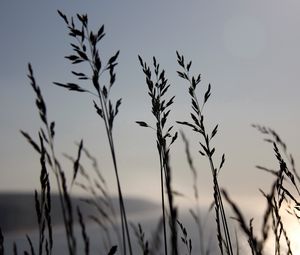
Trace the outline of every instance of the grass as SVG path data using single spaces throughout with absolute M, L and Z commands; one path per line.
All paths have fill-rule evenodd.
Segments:
M 176 255 L 178 254 L 177 235 L 177 210 L 174 205 L 173 192 L 171 184 L 171 170 L 169 158 L 170 148 L 172 144 L 176 141 L 178 134 L 176 131 L 173 136 L 171 133 L 173 126 L 167 127 L 166 125 L 168 117 L 170 113 L 170 108 L 174 101 L 174 96 L 170 98 L 165 98 L 170 85 L 165 77 L 165 71 L 161 69 L 154 56 L 153 58 L 154 74 L 155 78 L 152 78 L 152 74 L 149 66 L 145 63 L 139 55 L 140 64 L 146 77 L 146 81 L 148 88 L 148 93 L 151 99 L 152 105 L 152 113 L 156 119 L 155 128 L 152 127 L 143 121 L 137 121 L 137 124 L 143 127 L 150 127 L 155 130 L 157 148 L 159 156 L 161 183 L 161 197 L 163 221 L 164 243 L 164 247 L 165 255 L 168 254 L 168 248 L 166 232 L 165 200 L 164 196 L 165 190 L 164 186 L 166 186 L 166 190 L 169 207 L 171 235 L 171 254 Z
M 119 215 L 115 211 L 109 191 L 109 187 L 98 167 L 97 158 L 88 151 L 82 140 L 77 144 L 78 150 L 76 156 L 64 155 L 73 165 L 73 176 L 71 182 L 66 180 L 65 171 L 57 158 L 55 144 L 55 121 L 49 121 L 46 104 L 40 88 L 35 79 L 32 66 L 28 64 L 28 77 L 36 99 L 36 105 L 42 124 L 35 139 L 25 131 L 20 132 L 40 156 L 40 188 L 34 192 L 38 234 L 38 246 L 35 245 L 30 236 L 26 236 L 28 241 L 28 249 L 20 252 L 26 254 L 52 254 L 54 245 L 51 212 L 51 187 L 56 186 L 58 190 L 67 246 L 70 255 L 91 253 L 91 241 L 86 228 L 86 218 L 91 219 L 105 235 L 101 242 L 103 249 L 98 252 L 105 255 L 122 254 L 133 254 L 132 242 L 137 242 L 140 248 L 140 253 L 145 255 L 156 254 L 174 255 L 183 254 L 213 254 L 203 237 L 207 234 L 204 226 L 199 204 L 199 191 L 197 185 L 197 171 L 190 151 L 189 142 L 182 131 L 181 136 L 184 143 L 187 161 L 194 180 L 192 184 L 194 192 L 195 208 L 189 211 L 197 229 L 200 249 L 197 253 L 193 250 L 192 238 L 188 230 L 180 220 L 178 212 L 179 208 L 174 202 L 175 192 L 172 187 L 173 178 L 170 157 L 172 145 L 177 141 L 178 134 L 175 123 L 170 124 L 168 119 L 175 96 L 168 96 L 170 86 L 165 71 L 153 56 L 153 69 L 138 55 L 138 59 L 144 73 L 149 96 L 152 104 L 151 112 L 154 118 L 154 124 L 144 120 L 135 121 L 136 123 L 153 131 L 157 147 L 159 165 L 161 190 L 161 219 L 151 239 L 147 239 L 141 223 L 129 225 L 124 201 L 114 138 L 113 128 L 121 103 L 121 99 L 114 102 L 110 98 L 111 89 L 115 82 L 118 51 L 105 62 L 100 54 L 100 44 L 105 36 L 104 25 L 95 32 L 90 30 L 88 16 L 78 14 L 74 17 L 68 18 L 63 12 L 57 12 L 66 24 L 69 34 L 74 41 L 71 45 L 73 54 L 66 56 L 72 65 L 84 64 L 90 67 L 90 74 L 72 71 L 73 75 L 78 79 L 78 83 L 54 82 L 54 85 L 76 92 L 89 94 L 96 98 L 93 102 L 96 115 L 102 122 L 105 128 L 117 185 L 119 204 Z M 225 153 L 217 160 L 215 154 L 216 149 L 213 144 L 219 129 L 219 124 L 209 131 L 206 125 L 206 104 L 211 95 L 211 84 L 203 91 L 197 92 L 201 79 L 200 74 L 193 76 L 191 73 L 192 61 L 186 62 L 184 56 L 177 52 L 177 62 L 180 69 L 177 73 L 185 82 L 191 99 L 190 121 L 176 121 L 181 125 L 186 126 L 194 131 L 200 145 L 199 156 L 207 159 L 213 182 L 213 204 L 216 233 L 215 237 L 218 242 L 219 254 L 240 254 L 238 234 L 233 235 L 233 226 L 229 224 L 225 203 L 230 207 L 241 230 L 248 240 L 250 254 L 266 254 L 266 243 L 273 239 L 273 254 L 293 254 L 292 245 L 283 217 L 286 210 L 293 217 L 299 221 L 300 203 L 298 203 L 300 176 L 296 170 L 294 160 L 283 141 L 273 129 L 257 125 L 252 126 L 265 136 L 265 141 L 271 144 L 279 169 L 271 169 L 261 166 L 256 167 L 274 176 L 274 180 L 268 192 L 260 190 L 266 201 L 266 208 L 261 216 L 262 224 L 260 231 L 254 230 L 252 218 L 248 223 L 239 206 L 232 200 L 226 190 L 220 187 L 218 176 L 225 163 Z M 75 184 L 90 196 L 82 201 L 97 210 L 95 215 L 84 215 L 79 205 L 74 208 L 70 191 Z M 84 156 L 90 161 L 97 178 L 93 178 L 80 161 Z M 76 223 L 80 226 L 83 251 L 79 252 L 79 237 L 74 234 L 74 227 Z M 4 249 L 5 239 L 0 227 L 0 255 L 8 254 Z M 79 85 L 82 80 L 90 81 L 90 88 Z M 12 248 L 13 254 L 20 254 L 15 242 Z M 50 183 L 49 175 L 54 175 L 56 184 Z M 114 239 L 109 229 L 113 230 Z M 161 242 L 161 231 L 163 237 Z
M 200 74 L 196 76 L 190 76 L 190 69 L 192 65 L 192 61 L 189 61 L 186 65 L 184 57 L 177 52 L 177 61 L 182 70 L 177 72 L 179 76 L 188 82 L 188 90 L 191 97 L 192 107 L 192 111 L 190 115 L 193 122 L 179 121 L 177 123 L 190 127 L 203 139 L 199 142 L 201 146 L 199 153 L 203 156 L 207 157 L 210 167 L 213 179 L 214 201 L 215 214 L 217 226 L 217 237 L 221 254 L 233 254 L 231 237 L 230 234 L 222 198 L 220 191 L 218 180 L 218 174 L 223 166 L 225 161 L 225 155 L 222 156 L 219 167 L 216 169 L 213 158 L 215 150 L 211 143 L 218 130 L 218 126 L 217 124 L 211 132 L 207 131 L 204 120 L 204 108 L 211 94 L 211 87 L 210 83 L 204 95 L 202 104 L 199 103 L 196 93 L 196 89 L 201 80 Z
M 119 203 L 121 219 L 123 253 L 127 254 L 127 243 L 129 254 L 132 254 L 131 240 L 123 198 L 115 149 L 113 135 L 113 128 L 114 120 L 118 113 L 119 106 L 121 105 L 121 99 L 118 100 L 114 106 L 112 102 L 109 98 L 111 88 L 114 84 L 116 79 L 115 68 L 119 51 L 109 59 L 106 65 L 102 67 L 102 61 L 99 54 L 98 44 L 104 36 L 104 26 L 101 26 L 97 32 L 90 31 L 88 25 L 88 19 L 87 15 L 82 15 L 76 14 L 81 27 L 78 29 L 74 23 L 73 17 L 69 20 L 63 12 L 58 11 L 59 15 L 64 19 L 69 31 L 69 35 L 75 39 L 76 44 L 72 44 L 74 54 L 66 57 L 70 60 L 72 64 L 77 64 L 82 62 L 86 62 L 90 66 L 92 73 L 91 77 L 85 74 L 73 71 L 73 74 L 81 80 L 86 79 L 91 80 L 98 99 L 98 102 L 93 101 L 97 113 L 104 123 L 109 144 L 116 178 L 119 198 Z M 79 92 L 87 92 L 86 90 L 81 88 L 79 85 L 72 83 L 63 84 L 63 83 L 54 82 L 55 85 L 61 86 Z M 100 79 L 104 72 L 109 72 L 109 86 L 101 85 Z

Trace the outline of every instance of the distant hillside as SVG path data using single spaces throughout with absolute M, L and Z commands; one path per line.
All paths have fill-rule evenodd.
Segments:
M 0 226 L 3 232 L 8 232 L 36 228 L 37 224 L 36 214 L 35 209 L 34 194 L 26 193 L 0 193 Z M 150 210 L 157 209 L 158 205 L 152 202 L 146 200 L 133 198 L 126 198 L 124 201 L 126 208 L 128 214 L 137 213 Z M 52 221 L 53 225 L 57 225 L 62 223 L 62 217 L 61 215 L 59 198 L 57 194 L 53 194 L 51 198 L 52 200 Z M 74 197 L 73 202 L 74 207 L 79 204 L 82 210 L 84 215 L 92 214 L 96 212 L 92 207 L 87 205 L 81 201 L 79 197 Z M 118 198 L 113 198 L 113 203 L 115 206 L 117 208 L 118 202 Z M 116 212 L 119 211 L 116 208 Z

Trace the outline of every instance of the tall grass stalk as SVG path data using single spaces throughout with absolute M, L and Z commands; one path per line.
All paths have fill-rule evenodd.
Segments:
M 67 16 L 60 11 L 58 11 L 59 15 L 62 17 L 68 28 L 70 36 L 75 39 L 76 44 L 71 44 L 73 51 L 73 55 L 66 56 L 74 65 L 82 62 L 86 63 L 90 66 L 92 74 L 90 75 L 73 71 L 71 72 L 80 80 L 91 80 L 94 88 L 96 92 L 92 92 L 74 83 L 62 83 L 54 82 L 54 84 L 68 89 L 72 91 L 83 92 L 87 92 L 97 97 L 99 103 L 93 101 L 97 114 L 103 119 L 109 144 L 111 154 L 116 178 L 119 200 L 120 213 L 122 229 L 123 247 L 124 254 L 126 255 L 127 251 L 126 241 L 128 245 L 129 254 L 132 254 L 132 248 L 126 213 L 122 193 L 114 143 L 113 134 L 113 127 L 114 119 L 118 113 L 119 107 L 121 104 L 121 99 L 118 100 L 114 106 L 112 102 L 109 98 L 110 91 L 116 80 L 115 67 L 117 64 L 117 60 L 119 53 L 119 51 L 109 59 L 106 65 L 102 67 L 102 60 L 99 54 L 98 44 L 105 35 L 104 30 L 104 26 L 101 26 L 97 32 L 90 31 L 88 24 L 88 15 L 77 15 L 77 19 L 80 25 L 79 29 L 75 24 L 73 16 L 69 20 Z M 100 78 L 104 72 L 108 72 L 109 78 L 108 87 L 104 85 L 101 85 Z
M 50 154 L 44 146 L 47 162 L 50 166 L 55 176 L 59 193 L 60 204 L 61 206 L 67 241 L 69 254 L 74 255 L 76 254 L 76 242 L 74 234 L 73 225 L 73 220 L 72 203 L 71 203 L 66 184 L 66 180 L 65 175 L 56 157 L 55 152 L 54 144 L 55 128 L 55 122 L 49 122 L 47 114 L 47 110 L 46 105 L 39 86 L 38 86 L 34 77 L 32 68 L 29 63 L 28 68 L 29 72 L 28 77 L 30 80 L 31 85 L 36 95 L 36 105 L 38 109 L 41 121 L 44 125 L 44 128 L 41 127 L 39 132 L 40 136 L 48 146 L 50 150 Z M 38 153 L 40 154 L 42 153 L 42 149 L 31 137 L 27 132 L 21 131 L 22 134 Z
M 168 255 L 168 250 L 166 230 L 166 223 L 164 189 L 164 184 L 166 185 L 166 189 L 169 205 L 171 236 L 171 254 L 176 255 L 178 254 L 177 239 L 177 210 L 174 205 L 173 192 L 171 185 L 171 171 L 169 159 L 170 146 L 174 143 L 177 138 L 177 132 L 173 135 L 170 133 L 174 126 L 166 127 L 167 118 L 170 112 L 170 106 L 173 104 L 174 96 L 168 99 L 165 98 L 165 95 L 168 90 L 170 85 L 165 77 L 165 71 L 160 69 L 155 57 L 153 57 L 154 75 L 154 79 L 152 76 L 151 69 L 143 59 L 139 56 L 139 60 L 146 78 L 146 83 L 148 87 L 148 93 L 151 99 L 152 107 L 152 113 L 156 119 L 155 128 L 151 128 L 156 131 L 156 141 L 160 164 L 161 190 L 162 211 L 163 217 L 164 245 L 164 249 L 165 255 Z M 137 121 L 138 124 L 143 127 L 152 127 L 143 121 Z
M 40 140 L 40 147 L 41 151 L 40 156 L 41 171 L 40 176 L 41 192 L 40 197 L 37 191 L 35 191 L 35 203 L 38 222 L 39 228 L 39 243 L 38 254 L 41 255 L 43 254 L 43 248 L 48 254 L 52 255 L 53 241 L 52 231 L 51 216 L 51 202 L 50 187 L 50 183 L 46 165 L 46 153 L 42 136 L 41 137 L 41 133 L 39 136 Z M 48 231 L 48 238 L 45 239 L 45 225 L 47 225 Z M 32 244 L 28 236 L 28 240 L 33 251 Z M 43 246 L 45 240 L 45 248 Z
M 185 146 L 185 151 L 187 160 L 193 179 L 193 186 L 194 196 L 196 207 L 195 209 L 190 209 L 189 211 L 191 215 L 197 226 L 198 234 L 199 240 L 198 238 L 200 250 L 200 254 L 203 255 L 205 254 L 208 255 L 209 251 L 205 250 L 204 237 L 204 226 L 201 219 L 200 208 L 199 200 L 198 181 L 198 176 L 197 171 L 194 165 L 192 156 L 191 155 L 189 142 L 185 135 L 183 131 L 180 132 L 180 133 Z
M 204 118 L 203 109 L 205 105 L 211 94 L 211 85 L 209 84 L 204 96 L 203 102 L 201 106 L 196 95 L 196 86 L 200 83 L 201 79 L 200 73 L 197 77 L 190 76 L 190 69 L 193 61 L 189 61 L 186 65 L 183 55 L 180 55 L 177 51 L 177 61 L 179 65 L 182 69 L 182 71 L 177 71 L 178 75 L 189 83 L 189 93 L 191 97 L 192 101 L 192 110 L 191 117 L 193 123 L 187 122 L 178 121 L 179 124 L 185 125 L 190 127 L 197 133 L 201 136 L 204 141 L 200 141 L 201 148 L 199 152 L 202 156 L 206 156 L 208 159 L 212 174 L 213 178 L 214 192 L 214 201 L 216 217 L 218 236 L 218 241 L 221 254 L 225 254 L 224 253 L 232 255 L 233 253 L 230 234 L 224 207 L 219 186 L 218 179 L 218 174 L 224 163 L 225 159 L 225 155 L 223 154 L 219 168 L 217 169 L 214 162 L 213 157 L 216 149 L 211 146 L 211 141 L 216 134 L 218 129 L 218 125 L 217 124 L 210 134 L 208 133 L 204 124 Z M 225 247 L 226 248 L 222 247 L 224 242 Z

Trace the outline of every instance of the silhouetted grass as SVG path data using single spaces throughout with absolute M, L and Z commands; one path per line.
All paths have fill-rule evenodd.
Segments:
M 75 40 L 75 44 L 71 44 L 73 52 L 73 54 L 65 57 L 70 60 L 72 64 L 87 63 L 90 67 L 93 75 L 91 76 L 73 71 L 71 72 L 80 80 L 91 80 L 95 91 L 95 93 L 85 89 L 78 85 L 73 83 L 64 83 L 54 82 L 54 84 L 68 89 L 72 91 L 83 92 L 88 92 L 97 96 L 99 102 L 93 101 L 96 111 L 99 116 L 104 122 L 108 139 L 117 182 L 122 231 L 123 245 L 124 255 L 127 251 L 127 241 L 129 253 L 132 254 L 132 250 L 130 236 L 124 202 L 121 187 L 114 143 L 113 134 L 113 126 L 114 120 L 119 110 L 121 103 L 121 98 L 114 105 L 109 97 L 110 91 L 116 80 L 115 67 L 117 64 L 117 60 L 119 53 L 119 51 L 108 60 L 106 65 L 103 65 L 103 60 L 99 53 L 98 44 L 105 35 L 104 30 L 104 25 L 101 26 L 97 32 L 90 31 L 88 24 L 88 16 L 76 14 L 79 25 L 75 24 L 73 17 L 69 18 L 59 10 L 58 12 L 66 24 L 69 31 L 69 35 Z M 108 85 L 101 85 L 100 79 L 104 72 L 109 72 L 109 78 Z
M 74 232 L 75 223 L 79 225 L 83 244 L 83 254 L 87 255 L 91 254 L 91 240 L 87 232 L 85 216 L 78 205 L 75 211 L 70 192 L 74 185 L 79 187 L 89 195 L 83 202 L 96 209 L 97 214 L 87 215 L 94 223 L 98 224 L 104 236 L 99 254 L 112 255 L 119 251 L 124 255 L 133 253 L 130 231 L 120 181 L 113 136 L 113 125 L 121 103 L 121 98 L 114 104 L 110 98 L 110 90 L 116 79 L 115 69 L 119 52 L 118 50 L 105 64 L 99 53 L 98 44 L 105 35 L 103 25 L 95 32 L 89 30 L 88 16 L 76 14 L 76 20 L 58 11 L 66 24 L 70 35 L 75 41 L 72 45 L 73 54 L 66 57 L 73 64 L 85 63 L 89 65 L 92 74 L 88 75 L 84 73 L 71 71 L 80 81 L 89 80 L 93 91 L 78 84 L 54 82 L 54 84 L 72 91 L 89 93 L 97 98 L 93 103 L 97 114 L 103 120 L 110 148 L 117 185 L 122 233 L 119 233 L 117 215 L 115 211 L 106 181 L 99 169 L 97 159 L 84 147 L 82 139 L 77 145 L 78 149 L 75 157 L 65 154 L 65 157 L 73 163 L 73 178 L 68 182 L 62 166 L 56 157 L 55 138 L 55 122 L 48 119 L 46 104 L 40 88 L 37 84 L 30 63 L 28 68 L 30 84 L 35 94 L 35 101 L 42 125 L 38 130 L 37 141 L 25 131 L 20 132 L 40 156 L 40 189 L 35 191 L 34 196 L 38 235 L 38 243 L 36 247 L 30 236 L 26 235 L 28 247 L 22 254 L 40 255 L 44 254 L 51 255 L 54 247 L 51 202 L 51 188 L 49 175 L 54 174 L 59 196 L 67 246 L 69 255 L 80 254 L 77 237 Z M 293 254 L 291 241 L 282 216 L 286 212 L 299 221 L 300 204 L 298 200 L 300 177 L 296 169 L 293 156 L 288 152 L 286 144 L 273 129 L 257 125 L 252 126 L 265 136 L 265 141 L 271 144 L 278 167 L 278 169 L 257 166 L 257 168 L 273 175 L 274 179 L 269 192 L 260 190 L 266 201 L 266 207 L 261 216 L 262 222 L 260 230 L 255 230 L 253 224 L 254 219 L 247 221 L 241 209 L 219 185 L 218 175 L 225 163 L 225 153 L 217 164 L 214 157 L 215 149 L 212 143 L 218 131 L 218 124 L 209 132 L 206 123 L 205 106 L 211 95 L 210 83 L 202 96 L 204 100 L 198 101 L 197 87 L 201 80 L 200 74 L 194 77 L 190 73 L 192 61 L 186 63 L 184 56 L 177 53 L 177 62 L 182 69 L 176 73 L 188 83 L 188 90 L 191 100 L 190 121 L 178 121 L 177 123 L 190 127 L 196 133 L 200 147 L 199 154 L 207 158 L 213 181 L 213 208 L 215 209 L 216 233 L 220 254 L 239 254 L 239 235 L 235 234 L 235 247 L 226 214 L 223 199 L 230 206 L 242 231 L 248 239 L 249 249 L 253 255 L 261 255 L 266 253 L 266 246 L 269 239 L 274 241 L 274 254 Z M 194 254 L 211 254 L 210 245 L 204 242 L 205 231 L 200 212 L 199 201 L 198 176 L 190 150 L 189 143 L 183 132 L 181 132 L 188 164 L 193 177 L 193 188 L 196 209 L 189 209 L 198 230 L 200 251 L 196 252 L 193 247 L 192 236 L 178 217 L 178 208 L 174 202 L 174 191 L 172 187 L 172 173 L 170 165 L 170 148 L 177 138 L 177 133 L 173 125 L 168 125 L 168 118 L 175 98 L 167 96 L 170 85 L 166 77 L 165 71 L 161 68 L 155 57 L 153 57 L 153 70 L 138 56 L 140 64 L 144 73 L 152 106 L 151 111 L 155 119 L 153 127 L 144 121 L 136 121 L 139 125 L 154 130 L 160 166 L 160 176 L 162 216 L 151 238 L 147 239 L 141 224 L 131 224 L 142 255 L 160 255 L 162 248 L 165 255 Z M 96 179 L 81 163 L 82 157 L 86 157 L 91 163 Z M 0 255 L 4 255 L 4 237 L 0 226 Z M 109 78 L 105 86 L 100 79 L 105 72 Z M 12 249 L 14 255 L 19 254 L 17 245 L 14 241 Z M 117 241 L 111 238 L 110 228 L 114 231 Z M 163 242 L 160 234 L 163 233 Z
M 41 179 L 40 177 L 42 193 L 41 194 L 41 201 L 38 197 L 37 192 L 35 192 L 36 209 L 40 235 L 39 254 L 43 254 L 44 230 L 46 222 L 49 228 L 49 240 L 45 244 L 46 254 L 51 254 L 52 247 L 51 226 L 50 207 L 51 209 L 50 196 L 50 188 L 46 166 L 46 162 L 50 167 L 56 178 L 64 224 L 65 228 L 69 254 L 72 255 L 76 254 L 76 241 L 74 235 L 74 226 L 72 205 L 68 191 L 66 181 L 65 174 L 56 156 L 54 144 L 55 130 L 55 122 L 49 122 L 48 118 L 46 105 L 39 86 L 38 86 L 34 77 L 31 65 L 29 63 L 28 67 L 30 84 L 34 91 L 36 96 L 36 104 L 43 127 L 40 128 L 38 133 L 40 142 L 40 146 L 32 139 L 30 135 L 23 131 L 21 131 L 22 134 L 32 146 L 41 156 Z M 76 170 L 76 166 L 74 164 L 74 170 Z M 47 144 L 47 148 L 43 145 Z
M 189 86 L 188 91 L 191 97 L 192 106 L 192 111 L 190 114 L 192 122 L 181 121 L 177 121 L 177 123 L 190 127 L 199 135 L 202 140 L 199 142 L 201 146 L 199 153 L 203 156 L 207 157 L 210 165 L 211 171 L 213 177 L 214 191 L 214 203 L 216 218 L 218 237 L 219 246 L 221 254 L 233 254 L 231 238 L 222 199 L 218 181 L 218 174 L 222 167 L 225 161 L 225 156 L 223 153 L 220 164 L 218 168 L 215 167 L 215 163 L 213 159 L 213 156 L 215 152 L 215 148 L 212 145 L 212 140 L 217 133 L 218 129 L 218 125 L 210 132 L 206 130 L 204 119 L 204 107 L 211 94 L 211 85 L 209 84 L 207 89 L 203 97 L 203 101 L 201 105 L 196 94 L 196 89 L 201 80 L 200 74 L 196 76 L 190 76 L 190 69 L 192 65 L 192 61 L 185 63 L 184 55 L 180 55 L 177 51 L 177 61 L 182 70 L 177 72 L 180 77 L 187 81 Z
M 40 173 L 41 194 L 39 195 L 37 189 L 35 192 L 35 204 L 39 229 L 39 243 L 38 254 L 43 254 L 43 248 L 47 254 L 52 254 L 53 242 L 52 230 L 51 215 L 51 204 L 50 187 L 50 183 L 47 170 L 46 163 L 46 153 L 43 140 L 40 135 L 40 147 L 41 151 L 40 155 L 41 175 Z M 34 250 L 31 240 L 28 236 L 28 240 L 31 248 L 32 254 Z M 46 225 L 48 230 L 48 235 L 45 240 L 45 231 Z
M 209 244 L 205 244 L 204 241 L 205 226 L 204 226 L 200 212 L 199 196 L 198 185 L 198 176 L 197 171 L 194 165 L 192 156 L 191 155 L 189 142 L 185 135 L 183 131 L 181 131 L 181 136 L 185 146 L 185 151 L 187 159 L 187 161 L 193 177 L 193 185 L 195 204 L 195 208 L 189 210 L 190 213 L 197 226 L 198 231 L 199 239 L 198 238 L 199 244 L 200 254 L 204 254 L 208 255 L 210 253 L 209 248 Z M 204 219 L 203 218 L 204 222 L 206 221 L 205 217 Z
M 171 185 L 171 170 L 169 158 L 170 148 L 177 138 L 177 132 L 173 135 L 170 133 L 174 126 L 167 127 L 166 125 L 168 117 L 170 113 L 170 106 L 173 104 L 174 96 L 170 98 L 166 98 L 166 94 L 170 86 L 167 79 L 165 77 L 165 70 L 160 71 L 160 66 L 155 57 L 153 59 L 154 74 L 152 77 L 151 68 L 146 64 L 139 55 L 140 64 L 146 77 L 146 81 L 148 88 L 148 93 L 151 99 L 152 107 L 152 113 L 154 116 L 156 121 L 154 129 L 156 133 L 156 143 L 159 156 L 161 180 L 161 191 L 162 211 L 163 219 L 164 241 L 165 255 L 168 255 L 168 249 L 166 233 L 166 221 L 165 210 L 164 185 L 165 183 L 168 198 L 170 218 L 171 238 L 171 254 L 176 255 L 178 254 L 177 241 L 177 228 L 176 224 L 177 218 L 177 210 L 174 204 L 173 191 Z M 137 121 L 137 124 L 143 127 L 152 127 L 143 121 Z
M 248 224 L 246 221 L 241 211 L 236 204 L 229 197 L 227 193 L 223 191 L 225 198 L 231 206 L 241 227 L 241 228 L 248 238 L 249 245 L 253 254 L 264 254 L 264 250 L 267 242 L 270 239 L 274 241 L 274 249 L 273 251 L 275 255 L 284 254 L 294 254 L 291 246 L 291 242 L 285 225 L 282 218 L 283 214 L 287 212 L 298 220 L 299 203 L 295 196 L 299 196 L 299 177 L 297 172 L 292 154 L 288 153 L 286 145 L 279 136 L 273 129 L 264 127 L 259 125 L 253 125 L 258 131 L 267 136 L 264 140 L 272 145 L 275 157 L 278 163 L 278 168 L 277 170 L 259 166 L 257 168 L 272 174 L 275 178 L 268 193 L 262 190 L 260 190 L 266 201 L 266 208 L 262 216 L 263 221 L 261 228 L 261 238 L 257 237 L 253 230 L 252 222 L 253 218 Z

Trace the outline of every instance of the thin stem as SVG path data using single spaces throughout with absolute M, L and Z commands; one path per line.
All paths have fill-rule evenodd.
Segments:
M 215 202 L 216 215 L 218 223 L 218 231 L 220 235 L 222 238 L 222 234 L 220 229 L 219 228 L 219 219 L 218 221 L 219 215 L 218 215 L 220 212 L 221 216 L 224 234 L 225 236 L 225 240 L 227 251 L 229 254 L 233 254 L 231 240 L 229 231 L 225 212 L 219 187 L 218 182 L 217 175 L 217 171 L 214 166 L 212 155 L 210 155 L 211 150 L 210 149 L 210 140 L 205 130 L 205 127 L 203 123 L 203 115 L 202 113 L 205 102 L 205 100 L 200 108 L 198 100 L 195 94 L 195 88 L 192 81 L 190 77 L 188 68 L 182 65 L 186 74 L 186 78 L 190 84 L 191 94 L 192 97 L 196 105 L 198 112 L 197 111 L 199 127 L 201 130 L 200 134 L 201 133 L 204 138 L 206 149 L 207 149 L 206 154 L 209 160 L 211 171 L 212 171 L 214 187 L 216 193 Z M 221 253 L 223 253 L 222 245 L 222 241 L 221 240 L 220 245 Z
M 232 246 L 229 231 L 226 216 L 224 208 L 223 203 L 221 196 L 216 173 L 213 173 L 214 176 L 212 177 L 215 179 L 214 184 L 216 186 L 217 196 L 218 202 L 220 206 L 220 208 L 219 208 L 221 212 L 222 222 L 223 228 L 225 235 L 227 247 L 227 249 L 229 249 L 230 254 L 233 254 Z M 213 161 L 211 157 L 209 157 L 210 167 L 211 165 L 211 170 L 215 172 L 216 170 L 214 167 Z
M 219 200 L 215 202 L 219 202 L 221 211 L 222 223 L 225 235 L 227 247 L 229 250 L 230 254 L 233 254 L 232 246 L 229 232 L 228 227 L 226 216 L 222 200 L 218 183 L 217 177 L 217 173 L 215 173 L 216 170 L 214 166 L 213 160 L 211 155 L 208 156 L 212 173 L 215 180 L 216 189 L 217 193 L 217 200 Z M 210 152 L 210 146 L 209 139 L 206 138 L 207 136 L 204 125 L 203 127 L 203 132 L 202 134 L 205 140 L 208 151 Z M 194 90 L 193 92 L 194 98 L 196 101 L 196 103 L 200 111 L 199 114 L 199 121 L 201 121 L 202 116 L 202 112 L 204 104 L 204 102 L 200 110 L 200 108 L 199 108 L 199 104 L 197 98 L 194 93 Z
M 158 148 L 160 164 L 161 182 L 161 190 L 162 196 L 161 194 L 162 203 L 163 223 L 164 239 L 164 243 L 165 255 L 168 255 L 168 247 L 167 242 L 166 225 L 165 208 L 164 189 L 164 172 L 165 174 L 164 165 L 164 159 L 163 152 L 161 144 L 161 140 L 163 136 L 162 134 L 161 119 L 161 113 L 159 110 L 157 118 L 157 128 L 158 126 L 157 135 Z M 158 91 L 159 95 L 158 100 L 160 101 L 161 95 L 161 91 L 159 88 Z M 156 75 L 156 81 L 158 84 L 158 75 Z M 160 106 L 160 102 L 159 103 Z
M 161 181 L 161 195 L 162 205 L 163 223 L 163 227 L 164 239 L 164 243 L 165 255 L 169 254 L 168 253 L 167 243 L 166 230 L 165 212 L 164 194 L 164 176 L 163 178 L 164 172 L 162 159 L 162 155 L 160 150 L 159 152 L 160 168 L 161 177 L 160 175 Z
M 60 202 L 62 209 L 63 218 L 64 222 L 68 245 L 69 253 L 73 255 L 76 254 L 76 250 L 74 249 L 73 251 L 73 249 L 70 238 L 68 238 L 73 236 L 71 232 L 66 213 L 66 209 L 63 197 L 62 191 L 60 178 L 59 174 L 61 170 L 57 167 L 56 158 L 54 148 L 54 142 L 52 138 L 50 129 L 48 125 L 49 124 L 46 125 L 50 148 L 51 152 L 52 160 L 52 168 L 56 178 L 59 194 Z
M 219 203 L 221 212 L 222 222 L 223 227 L 225 235 L 226 240 L 227 248 L 228 249 L 230 254 L 233 254 L 232 246 L 231 241 L 230 235 L 227 222 L 226 216 L 221 196 L 218 182 L 217 177 L 216 169 L 215 169 L 213 160 L 211 155 L 208 156 L 208 157 L 212 173 L 213 173 L 213 178 L 215 179 L 214 184 L 216 187 L 217 195 L 217 199 Z M 203 133 L 208 151 L 210 152 L 210 146 L 209 139 L 206 139 L 207 135 L 204 127 Z
M 169 206 L 171 221 L 171 242 L 172 254 L 177 255 L 178 252 L 177 247 L 176 221 L 176 213 L 174 216 L 173 200 L 172 195 L 170 175 L 170 171 L 168 163 L 168 158 L 166 147 L 166 142 L 164 138 L 163 139 L 163 134 L 161 120 L 161 115 L 159 111 L 158 120 L 158 130 L 157 134 L 159 136 L 157 137 L 159 145 L 159 152 L 161 168 L 161 185 L 163 185 L 163 174 L 165 175 L 165 179 L 166 183 Z M 167 255 L 167 241 L 166 236 L 164 236 L 165 240 L 165 251 Z M 165 207 L 164 202 L 163 196 L 164 190 L 162 190 L 162 206 Z M 165 220 L 164 218 L 164 235 L 165 233 Z M 163 208 L 163 217 L 165 212 Z M 159 96 L 161 92 L 161 90 L 160 89 L 159 92 Z
M 121 201 L 120 196 L 119 182 L 117 172 L 114 164 L 115 173 L 117 178 L 117 183 L 119 199 L 119 205 L 121 220 L 122 233 L 123 241 L 123 245 L 124 255 L 126 255 L 126 246 L 125 235 L 123 217 L 123 212 L 122 205 Z M 106 132 L 109 142 L 111 152 L 112 154 L 112 148 L 111 139 L 109 133 L 109 129 L 107 121 L 107 111 L 104 110 L 105 109 L 101 94 L 100 89 L 97 89 L 99 101 L 100 101 L 101 109 L 103 109 L 103 118 L 105 124 Z M 98 84 L 97 85 L 100 87 Z
M 127 220 L 126 214 L 123 197 L 122 195 L 120 182 L 119 179 L 117 164 L 114 148 L 113 138 L 111 133 L 111 142 L 112 144 L 111 149 L 112 157 L 113 159 L 116 176 L 118 187 L 120 198 L 121 203 L 122 207 L 123 215 L 124 219 L 125 227 L 129 249 L 130 254 L 132 254 L 132 248 L 131 243 L 129 230 Z
M 132 254 L 132 250 L 131 245 L 129 233 L 127 221 L 123 200 L 120 183 L 119 179 L 117 166 L 115 154 L 114 149 L 113 138 L 111 130 L 108 123 L 108 114 L 106 104 L 107 103 L 104 96 L 103 97 L 102 92 L 97 78 L 97 81 L 93 79 L 94 85 L 96 89 L 98 94 L 97 97 L 98 97 L 100 102 L 101 108 L 103 111 L 103 118 L 109 143 L 114 166 L 117 183 L 119 199 L 119 205 L 120 211 L 121 221 L 123 244 L 124 255 L 126 255 L 127 250 L 126 246 L 124 224 L 125 224 L 130 254 Z M 96 72 L 99 78 L 103 72 L 107 69 L 105 69 L 99 74 L 94 64 L 94 54 L 93 54 L 95 45 L 94 47 L 89 38 L 90 37 L 86 37 L 89 44 L 89 48 L 93 59 L 91 61 L 89 58 L 88 62 L 94 74 L 94 76 Z M 77 38 L 78 42 L 80 43 L 81 47 L 83 47 L 82 42 Z M 89 35 L 89 30 L 86 26 L 87 35 Z
M 108 124 L 108 114 L 106 105 L 103 101 L 103 99 L 100 88 L 97 90 L 101 108 L 102 110 L 103 108 L 103 117 L 106 129 L 106 131 L 109 142 L 114 167 L 117 183 L 118 192 L 119 196 L 119 202 L 121 221 L 122 228 L 123 244 L 124 254 L 126 255 L 126 251 L 125 230 L 126 232 L 129 249 L 130 254 L 132 254 L 132 250 L 129 231 L 128 226 L 126 214 L 123 199 L 121 189 L 118 172 L 117 164 L 116 159 L 112 134 Z M 100 87 L 98 83 L 97 85 L 99 87 Z

